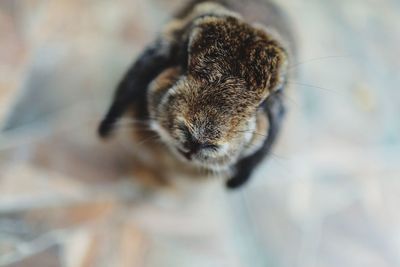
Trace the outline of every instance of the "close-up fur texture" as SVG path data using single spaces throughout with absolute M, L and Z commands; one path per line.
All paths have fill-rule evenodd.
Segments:
M 260 4 L 267 10 L 277 16 L 277 7 L 268 2 L 260 3 L 252 1 L 193 1 L 173 18 L 164 28 L 158 38 L 144 50 L 119 84 L 111 106 L 99 127 L 99 136 L 108 137 L 114 129 L 117 121 L 128 112 L 131 120 L 145 122 L 150 126 L 145 130 L 132 128 L 136 133 L 133 141 L 138 142 L 146 136 L 158 135 L 162 141 L 149 141 L 141 148 L 153 154 L 159 168 L 168 168 L 164 162 L 171 162 L 171 158 L 175 158 L 174 171 L 178 173 L 182 167 L 203 174 L 216 175 L 226 177 L 228 188 L 238 188 L 250 178 L 252 172 L 269 153 L 277 137 L 283 120 L 284 108 L 283 92 L 286 86 L 292 44 L 288 45 L 292 37 L 285 40 L 282 36 L 289 33 L 287 29 L 282 33 L 262 17 L 247 17 L 244 8 L 256 4 L 258 9 Z M 286 23 L 281 16 L 282 25 Z

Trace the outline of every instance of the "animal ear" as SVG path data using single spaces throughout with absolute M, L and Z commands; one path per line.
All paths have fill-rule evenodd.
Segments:
M 116 123 L 129 107 L 136 106 L 140 114 L 143 114 L 147 109 L 146 105 L 147 101 L 147 88 L 150 82 L 160 73 L 174 62 L 173 56 L 171 53 L 171 44 L 166 42 L 162 39 L 158 39 L 143 52 L 125 75 L 119 84 L 112 103 L 108 111 L 101 122 L 98 129 L 98 134 L 104 138 L 109 136 L 113 129 Z
M 263 69 L 263 73 L 262 73 L 265 78 L 263 85 L 260 92 L 263 99 L 276 92 L 280 90 L 284 85 L 287 79 L 289 60 L 288 50 L 284 47 L 286 46 L 278 34 L 271 30 L 266 29 L 263 25 L 256 24 L 251 25 L 264 37 L 265 42 L 258 42 L 255 46 L 254 50 L 257 51 L 255 57 L 259 59 L 258 62 Z M 258 70 L 257 66 L 255 69 Z M 257 74 L 257 70 L 255 73 Z
M 273 41 L 264 47 L 264 51 L 260 53 L 260 58 L 263 63 L 263 67 L 265 71 L 265 82 L 263 86 L 261 94 L 264 99 L 270 95 L 282 89 L 287 79 L 288 65 L 288 57 L 286 52 L 277 42 Z
M 130 71 L 129 71 L 124 77 L 119 84 L 116 92 L 115 93 L 113 101 L 107 112 L 100 123 L 98 129 L 98 133 L 100 137 L 104 138 L 108 137 L 114 128 L 115 124 L 125 112 L 129 105 L 129 101 L 130 95 L 134 95 L 129 84 Z

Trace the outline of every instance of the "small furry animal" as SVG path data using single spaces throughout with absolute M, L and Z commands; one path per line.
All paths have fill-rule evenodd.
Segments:
M 291 41 L 290 32 L 285 20 L 278 9 L 267 0 L 231 0 L 201 1 L 197 0 L 190 3 L 168 23 L 156 40 L 146 48 L 126 74 L 118 86 L 111 106 L 101 123 L 98 131 L 100 136 L 104 138 L 110 135 L 117 120 L 129 110 L 131 118 L 149 122 L 150 128 L 145 134 L 156 133 L 162 140 L 164 156 L 155 158 L 160 169 L 163 161 L 177 161 L 176 166 L 183 165 L 187 168 L 208 170 L 213 173 L 222 173 L 228 177 L 226 184 L 228 188 L 237 188 L 247 182 L 255 168 L 269 152 L 278 134 L 282 122 L 284 111 L 282 92 L 286 84 Z M 151 149 L 160 145 L 155 142 L 149 142 L 143 149 Z M 272 27 L 278 34 L 272 33 Z

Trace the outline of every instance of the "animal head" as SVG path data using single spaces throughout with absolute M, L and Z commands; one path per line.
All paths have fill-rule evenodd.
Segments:
M 250 25 L 235 17 L 205 17 L 195 20 L 188 34 L 188 55 L 186 68 L 174 67 L 165 70 L 150 84 L 148 94 L 148 109 L 150 114 L 152 129 L 157 132 L 174 153 L 183 160 L 208 168 L 218 170 L 229 166 L 236 162 L 246 148 L 256 131 L 256 116 L 259 106 L 271 93 L 279 88 L 285 81 L 287 62 L 287 54 L 280 44 L 262 29 Z

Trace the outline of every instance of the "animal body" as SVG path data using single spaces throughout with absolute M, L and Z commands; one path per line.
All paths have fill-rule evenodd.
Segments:
M 126 114 L 134 121 L 142 121 L 147 123 L 148 129 L 137 129 L 134 139 L 138 141 L 147 136 L 157 135 L 162 141 L 151 141 L 140 147 L 141 150 L 147 150 L 151 156 L 153 168 L 184 172 L 188 171 L 194 175 L 209 173 L 226 177 L 227 188 L 238 188 L 249 180 L 253 171 L 270 151 L 280 130 L 284 112 L 283 93 L 288 77 L 288 69 L 293 39 L 285 19 L 277 7 L 268 1 L 257 0 L 247 1 L 237 0 L 198 1 L 191 2 L 173 17 L 153 43 L 142 52 L 118 85 L 112 104 L 99 127 L 99 134 L 104 138 L 110 135 L 120 117 Z

